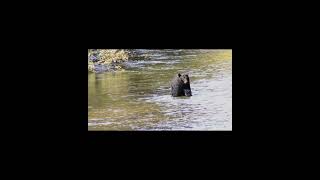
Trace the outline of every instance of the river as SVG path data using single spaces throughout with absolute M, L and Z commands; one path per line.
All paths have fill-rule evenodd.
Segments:
M 178 130 L 194 130 L 198 131 L 227 130 L 232 130 L 232 50 L 174 50 L 170 49 L 156 50 L 144 50 L 142 49 L 138 51 L 144 55 L 139 61 L 133 61 L 128 63 L 128 68 L 124 71 L 100 73 L 88 73 L 88 131 L 108 131 L 113 130 L 120 131 L 143 130 L 141 131 Z M 171 97 L 170 92 L 170 80 L 179 73 L 185 73 L 189 74 L 193 96 L 189 97 Z

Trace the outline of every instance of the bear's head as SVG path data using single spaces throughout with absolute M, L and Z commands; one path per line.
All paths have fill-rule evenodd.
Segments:
M 185 84 L 189 84 L 190 83 L 189 76 L 186 74 L 181 75 L 179 72 L 178 76 L 183 82 Z

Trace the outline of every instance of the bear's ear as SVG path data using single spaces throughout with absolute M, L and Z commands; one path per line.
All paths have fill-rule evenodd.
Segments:
M 182 76 L 180 75 L 182 74 L 178 73 L 178 77 Z

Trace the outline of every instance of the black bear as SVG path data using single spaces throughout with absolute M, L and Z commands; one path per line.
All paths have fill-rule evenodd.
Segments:
M 182 96 L 192 96 L 190 84 L 189 76 L 186 74 L 181 75 L 179 72 L 178 76 L 177 76 L 172 80 L 171 85 L 171 94 L 173 97 Z

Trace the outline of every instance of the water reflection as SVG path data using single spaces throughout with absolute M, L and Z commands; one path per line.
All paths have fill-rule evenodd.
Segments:
M 140 61 L 135 61 L 128 64 L 128 70 L 121 72 L 96 74 L 92 73 L 88 73 L 88 102 L 89 119 L 88 124 L 88 130 L 232 130 L 232 50 L 140 50 Z M 178 72 L 183 73 L 189 73 L 193 95 L 192 97 L 171 97 L 170 94 L 169 82 Z

